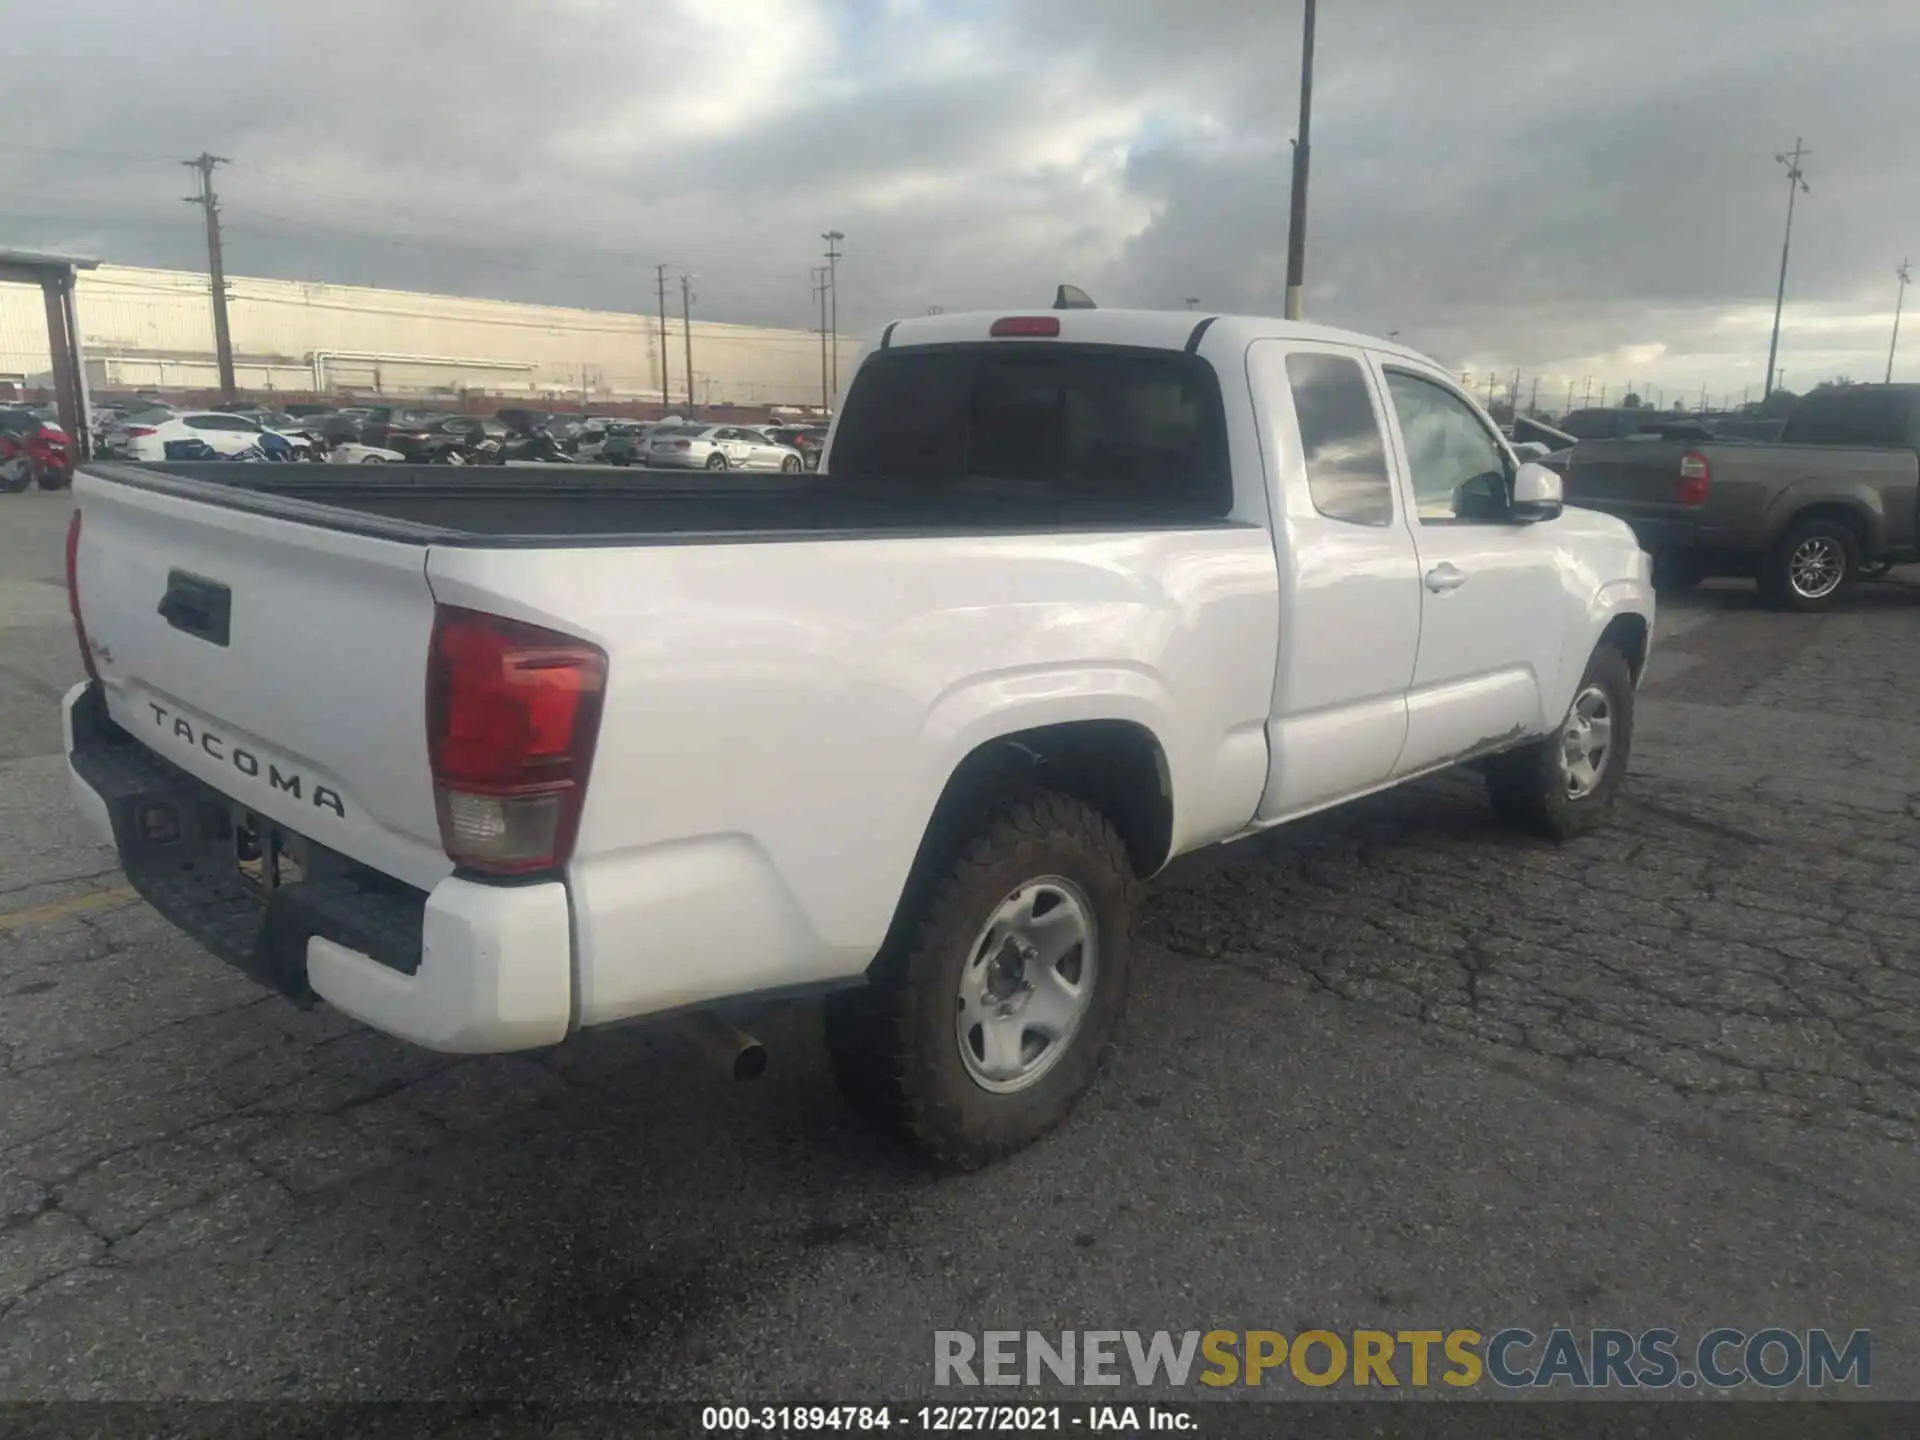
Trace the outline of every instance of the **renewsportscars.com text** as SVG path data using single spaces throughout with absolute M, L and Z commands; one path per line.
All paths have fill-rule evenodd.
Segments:
M 939 1386 L 1168 1386 L 1250 1387 L 1287 1385 L 1403 1388 L 1496 1386 L 1506 1389 L 1732 1389 L 1747 1385 L 1868 1388 L 1872 1371 L 1872 1332 L 1856 1329 L 1837 1339 L 1826 1330 L 1770 1327 L 1750 1332 L 1734 1328 L 1709 1329 L 1688 1347 L 1672 1329 L 1502 1329 L 1486 1335 L 1477 1330 L 1231 1331 L 938 1331 L 934 1338 L 934 1383 Z

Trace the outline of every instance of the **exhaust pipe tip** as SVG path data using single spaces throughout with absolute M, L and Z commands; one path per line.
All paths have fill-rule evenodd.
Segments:
M 746 1081 L 761 1078 L 767 1067 L 767 1051 L 761 1041 L 710 1011 L 695 1011 L 681 1017 L 677 1028 L 682 1039 L 692 1048 L 714 1063 L 733 1081 Z
M 735 1057 L 732 1069 L 733 1078 L 737 1081 L 757 1080 L 763 1076 L 767 1067 L 767 1053 L 763 1043 L 748 1036 L 749 1043 L 741 1048 Z

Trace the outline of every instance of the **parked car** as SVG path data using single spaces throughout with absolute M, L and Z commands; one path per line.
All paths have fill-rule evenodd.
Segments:
M 723 471 L 731 469 L 800 472 L 805 464 L 800 451 L 791 446 L 777 444 L 760 433 L 744 427 L 693 425 L 657 428 L 649 434 L 646 454 L 648 467 Z
M 1468 760 L 1482 767 L 1500 813 L 1556 838 L 1602 824 L 1626 775 L 1654 612 L 1645 556 L 1621 521 L 1560 505 L 1558 476 L 1516 463 L 1473 398 L 1418 353 L 1355 334 L 1267 319 L 1075 310 L 896 321 L 865 347 L 827 457 L 832 479 L 800 492 L 765 476 L 733 476 L 693 496 L 652 476 L 583 486 L 501 477 L 481 496 L 365 485 L 287 499 L 266 469 L 89 465 L 68 542 L 70 602 L 88 675 L 64 700 L 73 795 L 147 901 L 264 983 L 430 1048 L 464 1053 L 541 1049 L 576 1031 L 663 1012 L 740 1070 L 754 1045 L 715 1008 L 754 994 L 824 991 L 832 1072 L 858 1106 L 943 1163 L 972 1167 L 1020 1148 L 1060 1121 L 1091 1081 L 1126 1005 L 1137 887 L 1177 855 L 1248 835 Z
M 1767 602 L 1777 607 L 1809 612 L 1826 609 L 1842 598 L 1861 575 L 1920 557 L 1920 385 L 1860 385 L 1813 391 L 1796 405 L 1777 442 L 1719 440 L 1620 441 L 1579 444 L 1566 474 L 1569 502 L 1624 519 L 1655 558 L 1661 585 L 1681 589 L 1714 575 L 1754 575 Z
M 496 410 L 494 417 L 516 435 L 528 435 L 545 429 L 549 418 L 548 412 L 520 407 L 508 407 Z
M 360 439 L 363 444 L 404 450 L 408 441 L 426 434 L 430 426 L 446 414 L 445 410 L 430 407 L 380 405 L 367 408 L 361 423 Z
M 601 422 L 599 426 L 584 432 L 575 452 L 582 462 L 608 464 L 633 464 L 637 453 L 651 427 L 644 422 L 621 419 Z
M 325 459 L 330 464 L 388 464 L 405 463 L 409 457 L 401 452 L 380 447 L 368 446 L 355 441 L 343 437 L 328 442 Z
M 214 411 L 190 411 L 158 420 L 152 424 L 127 426 L 127 458 L 145 461 L 161 461 L 167 458 L 167 443 L 197 438 L 220 456 L 234 456 L 258 448 L 265 427 L 245 416 Z M 314 444 L 305 436 L 287 432 L 282 436 L 294 450 L 303 452 Z
M 39 410 L 9 408 L 0 410 L 0 434 L 5 434 L 23 461 L 18 484 L 23 490 L 29 484 L 36 484 L 43 490 L 61 490 L 71 483 L 75 468 L 76 455 L 71 439 L 55 419 L 46 418 Z
M 801 454 L 806 470 L 817 470 L 827 434 L 825 427 L 805 426 L 783 426 L 765 432 L 773 443 L 795 449 Z
M 104 431 L 101 438 L 101 452 L 107 457 L 129 457 L 132 452 L 132 442 L 139 437 L 152 434 L 156 427 L 174 417 L 176 412 L 171 405 L 155 404 L 136 407 L 121 413 Z

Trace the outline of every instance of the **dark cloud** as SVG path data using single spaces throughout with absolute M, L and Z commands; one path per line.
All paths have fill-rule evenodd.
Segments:
M 1298 8 L 1281 0 L 706 0 L 297 4 L 292 0 L 88 0 L 10 15 L 9 133 L 0 146 L 0 241 L 87 249 L 121 262 L 195 267 L 201 255 L 180 157 L 208 147 L 236 161 L 222 176 L 234 270 L 647 310 L 656 260 L 697 271 L 701 313 L 713 318 L 807 325 L 821 229 L 846 230 L 841 320 L 848 329 L 926 308 L 1031 302 L 1071 278 L 1107 302 L 1278 311 L 1284 291 L 1289 147 L 1297 122 Z M 1920 7 L 1848 0 L 1811 10 L 1781 0 L 1437 5 L 1421 0 L 1330 0 L 1321 6 L 1307 302 L 1316 317 L 1401 336 L 1463 367 L 1726 388 L 1757 382 L 1771 310 L 1786 182 L 1772 156 L 1802 133 L 1814 153 L 1796 231 L 1785 358 L 1792 376 L 1878 373 L 1897 260 L 1920 247 Z

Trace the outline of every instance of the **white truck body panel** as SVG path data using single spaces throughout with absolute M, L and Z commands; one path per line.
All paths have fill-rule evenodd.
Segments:
M 319 937 L 306 950 L 312 988 L 367 1023 L 437 1048 L 474 1050 L 550 1043 L 574 1028 L 755 993 L 859 978 L 884 939 L 942 788 L 976 748 L 1025 730 L 1080 721 L 1128 721 L 1158 741 L 1173 809 L 1169 857 L 1336 804 L 1505 741 L 1552 733 L 1603 630 L 1619 614 L 1653 619 L 1646 561 L 1624 524 L 1573 510 L 1540 524 L 1423 524 L 1383 367 L 1400 367 L 1458 394 L 1450 379 L 1414 352 L 1321 327 L 1175 314 L 1064 312 L 1061 340 L 1195 353 L 1218 375 L 1233 486 L 1231 512 L 1208 523 L 822 535 L 496 544 L 394 539 L 329 527 L 322 506 L 309 523 L 80 475 L 80 597 L 109 713 L 132 737 L 235 801 L 427 896 L 422 962 L 407 976 Z M 543 883 L 496 886 L 456 874 L 440 846 L 424 721 L 426 664 L 436 605 L 482 610 L 593 641 L 609 658 L 598 742 L 571 861 Z M 1350 357 L 1365 373 L 1395 494 L 1392 524 L 1361 527 L 1314 508 L 1285 360 L 1301 351 Z M 216 577 L 235 593 L 232 636 L 224 647 L 181 633 L 154 611 L 174 571 Z M 942 315 L 897 323 L 867 349 L 984 341 L 991 316 Z M 1465 579 L 1433 589 L 1442 566 Z

